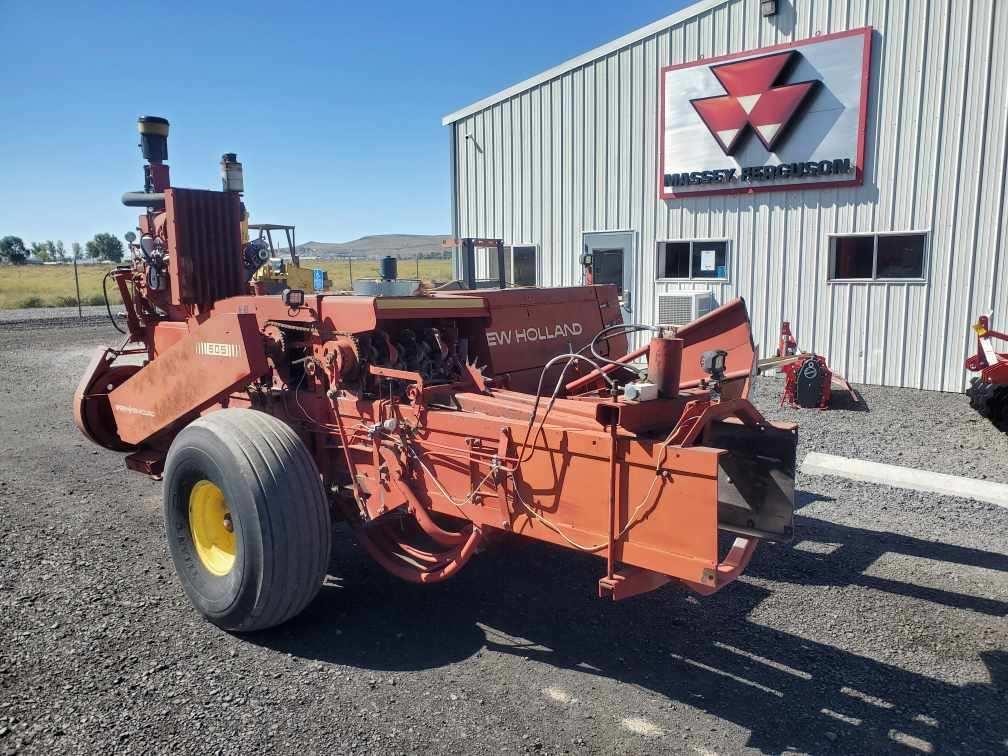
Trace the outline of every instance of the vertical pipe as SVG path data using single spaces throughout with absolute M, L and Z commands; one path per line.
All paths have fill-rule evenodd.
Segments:
M 683 339 L 655 337 L 651 340 L 648 351 L 648 380 L 657 385 L 660 396 L 664 398 L 672 398 L 678 395 L 679 391 L 683 347 L 684 343 Z
M 610 580 L 614 577 L 615 565 L 615 556 L 614 552 L 615 542 L 615 535 L 618 531 L 617 480 L 617 466 L 616 462 L 617 446 L 617 418 L 613 416 L 610 426 L 610 453 L 609 457 L 610 475 L 608 548 L 607 553 L 607 576 Z
M 449 126 L 450 178 L 451 182 L 450 201 L 452 240 L 457 240 L 459 236 L 458 207 L 458 193 L 459 189 L 458 181 L 457 146 L 457 124 L 453 122 Z M 453 267 L 453 278 L 458 279 L 462 278 L 461 262 L 459 258 L 459 250 L 457 245 L 453 245 L 452 249 Z

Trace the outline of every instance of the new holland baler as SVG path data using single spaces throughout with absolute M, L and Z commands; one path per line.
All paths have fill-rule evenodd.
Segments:
M 614 286 L 428 292 L 407 297 L 299 291 L 256 295 L 249 281 L 262 260 L 244 240 L 240 186 L 225 155 L 223 192 L 171 187 L 167 164 L 167 120 L 148 117 L 139 120 L 145 164 L 145 191 L 124 194 L 124 203 L 142 208 L 129 262 L 112 273 L 126 312 L 123 344 L 97 352 L 74 395 L 76 425 L 94 443 L 125 453 L 128 468 L 163 478 L 164 515 L 169 546 L 181 583 L 195 607 L 214 624 L 237 632 L 276 626 L 298 613 L 316 596 L 329 566 L 332 529 L 345 522 L 378 565 L 404 580 L 427 584 L 451 577 L 497 536 L 532 538 L 600 557 L 599 595 L 618 600 L 675 581 L 702 595 L 715 592 L 741 574 L 759 541 L 791 538 L 796 426 L 767 421 L 746 398 L 755 357 L 745 304 L 739 299 L 674 332 L 624 322 Z M 644 333 L 646 344 L 630 351 L 628 335 Z

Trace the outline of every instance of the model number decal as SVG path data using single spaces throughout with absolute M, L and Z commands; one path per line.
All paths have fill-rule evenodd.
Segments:
M 115 406 L 115 410 L 122 413 L 142 416 L 145 417 L 153 417 L 156 415 L 153 411 L 126 405 L 116 404 Z
M 531 342 L 544 341 L 572 336 L 580 336 L 583 332 L 583 326 L 578 322 L 559 323 L 554 326 L 541 326 L 498 331 L 487 331 L 487 340 L 490 347 L 510 345 L 517 345 Z
M 196 353 L 203 356 L 214 357 L 232 358 L 240 356 L 241 350 L 239 345 L 235 343 L 224 343 L 206 342 L 202 341 L 196 343 Z

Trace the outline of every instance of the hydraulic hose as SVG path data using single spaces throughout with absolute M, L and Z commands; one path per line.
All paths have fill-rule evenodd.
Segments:
M 416 583 L 426 583 L 439 582 L 452 576 L 466 564 L 475 552 L 481 540 L 480 530 L 473 528 L 467 540 L 460 548 L 452 550 L 450 558 L 428 568 L 411 567 L 397 558 L 392 543 L 385 534 L 378 532 L 373 533 L 359 527 L 356 531 L 357 538 L 372 557 L 386 570 L 399 578 Z
M 590 343 L 590 350 L 593 357 L 599 361 L 604 363 L 622 368 L 631 370 L 640 375 L 642 371 L 634 366 L 628 364 L 615 361 L 599 354 L 596 347 L 599 342 L 604 336 L 608 339 L 612 336 L 632 333 L 642 331 L 651 331 L 653 332 L 657 330 L 654 326 L 643 324 L 617 324 L 607 327 L 598 332 L 593 338 Z
M 103 278 L 102 283 L 103 295 L 109 320 L 116 329 L 118 331 L 122 334 L 126 334 L 128 332 L 119 326 L 112 312 L 107 291 L 107 279 L 113 274 L 114 270 L 112 271 L 108 271 Z
M 411 512 L 422 529 L 431 539 L 444 546 L 457 546 L 465 542 L 470 536 L 470 531 L 454 532 L 445 530 L 435 523 L 423 505 L 417 498 L 409 484 L 397 470 L 398 466 L 391 451 L 382 447 L 380 453 L 392 471 L 396 486 L 408 501 Z

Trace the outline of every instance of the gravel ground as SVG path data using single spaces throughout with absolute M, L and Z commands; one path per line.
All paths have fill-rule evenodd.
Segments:
M 159 484 L 126 471 L 118 455 L 94 448 L 78 435 L 70 419 L 69 396 L 94 344 L 115 340 L 111 328 L 0 331 L 3 419 L 0 425 L 0 694 L 0 753 L 591 753 L 882 752 L 1005 753 L 1008 740 L 1008 511 L 989 505 L 824 478 L 800 478 L 796 542 L 761 547 L 745 577 L 715 596 L 699 599 L 673 587 L 613 605 L 594 598 L 600 563 L 596 559 L 539 544 L 509 542 L 482 556 L 450 583 L 423 588 L 398 582 L 368 560 L 345 533 L 337 536 L 328 585 L 306 613 L 284 627 L 250 637 L 229 636 L 196 617 L 175 579 L 161 529 Z M 802 447 L 968 473 L 973 444 L 989 444 L 991 459 L 1003 459 L 1004 441 L 970 418 L 962 397 L 866 389 L 870 412 L 775 411 L 779 383 L 764 381 L 757 394 L 767 413 L 801 421 Z
M 77 307 L 57 307 L 14 309 L 0 310 L 0 330 L 18 330 L 35 327 L 51 327 L 55 325 L 84 325 L 93 326 L 103 321 L 107 321 L 107 309 L 103 306 L 83 306 L 79 313 Z
M 826 411 L 780 408 L 779 404 L 784 385 L 783 377 L 766 375 L 757 380 L 752 397 L 767 414 L 776 419 L 800 423 L 800 456 L 815 451 L 975 478 L 1008 483 L 1008 469 L 998 462 L 1008 458 L 1008 437 L 971 409 L 965 394 L 895 390 L 874 386 L 856 386 L 863 401 L 854 404 L 845 392 L 834 392 L 833 409 Z

